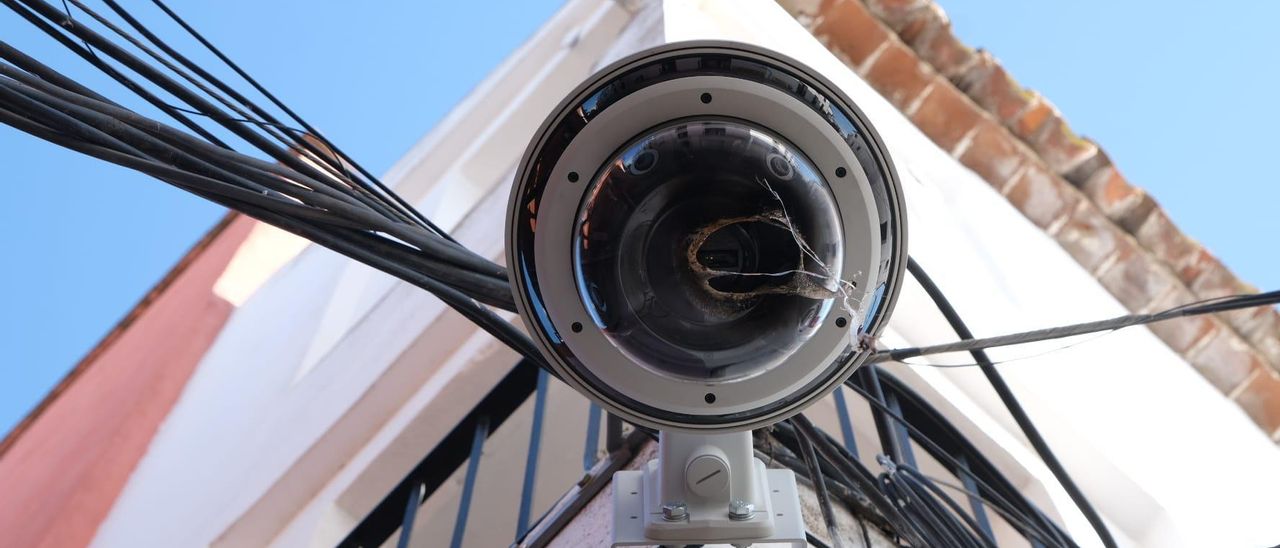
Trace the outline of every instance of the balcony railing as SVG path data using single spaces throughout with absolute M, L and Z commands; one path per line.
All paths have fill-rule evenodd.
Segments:
M 854 460 L 880 469 L 881 490 L 903 504 L 903 513 L 926 527 L 964 527 L 979 532 L 994 545 L 1073 546 L 1072 540 L 939 411 L 895 376 L 876 366 L 862 368 L 833 398 L 838 444 Z M 544 547 L 610 480 L 614 472 L 627 464 L 649 437 L 593 405 L 589 406 L 582 464 L 585 475 L 537 520 L 532 520 L 534 494 L 546 424 L 550 378 L 531 363 L 522 363 L 512 368 L 422 460 L 386 495 L 343 540 L 339 546 L 381 547 L 399 531 L 397 547 L 409 547 L 420 506 L 462 467 L 466 466 L 448 546 L 461 547 L 467 538 L 467 521 L 476 504 L 476 478 L 483 473 L 480 457 L 488 439 L 532 397 L 533 401 L 513 546 Z M 873 423 L 880 450 L 873 455 L 858 447 L 854 425 Z M 758 437 L 774 436 L 784 440 L 795 432 L 785 425 L 757 432 Z M 784 457 L 760 452 L 773 465 L 786 464 Z M 443 545 L 443 538 L 432 538 L 430 545 Z M 805 478 L 805 469 L 795 466 L 797 474 Z M 600 438 L 601 422 L 605 423 L 603 444 Z

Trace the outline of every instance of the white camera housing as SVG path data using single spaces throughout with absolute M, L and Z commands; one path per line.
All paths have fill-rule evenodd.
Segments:
M 663 431 L 661 457 L 642 476 L 615 476 L 615 494 L 626 481 L 636 485 L 636 500 L 616 499 L 615 535 L 632 524 L 622 506 L 645 515 L 642 541 L 776 539 L 795 534 L 795 527 L 777 527 L 778 504 L 794 506 L 794 480 L 789 471 L 768 471 L 751 454 L 750 431 L 792 416 L 838 387 L 866 359 L 896 300 L 905 262 L 905 215 L 898 178 L 881 139 L 855 105 L 825 78 L 792 59 L 751 45 L 714 41 L 671 43 L 618 60 L 579 85 L 542 124 L 521 160 L 508 211 L 507 262 L 519 312 L 543 355 L 562 380 L 624 420 Z M 690 477 L 703 469 L 724 469 L 725 489 L 710 489 Z M 682 519 L 663 519 L 662 506 L 684 505 Z M 757 510 L 742 520 L 743 503 Z

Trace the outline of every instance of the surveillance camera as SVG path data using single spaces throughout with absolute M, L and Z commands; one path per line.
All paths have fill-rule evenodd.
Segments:
M 632 55 L 605 68 L 574 89 L 540 126 L 520 163 L 508 211 L 507 259 L 518 310 L 543 354 L 562 380 L 622 419 L 663 431 L 658 467 L 652 479 L 637 478 L 645 500 L 645 539 L 760 539 L 775 533 L 774 512 L 742 520 L 744 506 L 769 507 L 764 466 L 752 458 L 749 430 L 785 420 L 835 389 L 864 361 L 895 303 L 905 261 L 905 214 L 898 180 L 883 142 L 857 107 L 828 80 L 796 61 L 756 46 L 706 41 L 670 44 Z M 714 487 L 694 482 L 692 469 L 715 479 Z

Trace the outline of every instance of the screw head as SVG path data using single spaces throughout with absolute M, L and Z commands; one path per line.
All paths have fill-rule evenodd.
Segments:
M 667 521 L 682 521 L 686 519 L 688 515 L 687 504 L 680 502 L 670 502 L 662 505 L 662 509 L 663 519 Z
M 730 502 L 728 515 L 731 520 L 740 521 L 752 519 L 755 509 L 754 504 L 740 499 L 735 499 Z

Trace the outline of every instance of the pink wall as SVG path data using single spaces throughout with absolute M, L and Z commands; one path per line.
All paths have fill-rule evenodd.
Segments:
M 196 366 L 228 318 L 234 307 L 211 292 L 214 284 L 256 221 L 238 215 L 230 217 L 207 235 L 111 334 L 73 370 L 44 402 L 0 444 L 0 531 L 4 538 L 0 545 L 27 547 L 80 547 L 90 542 Z

